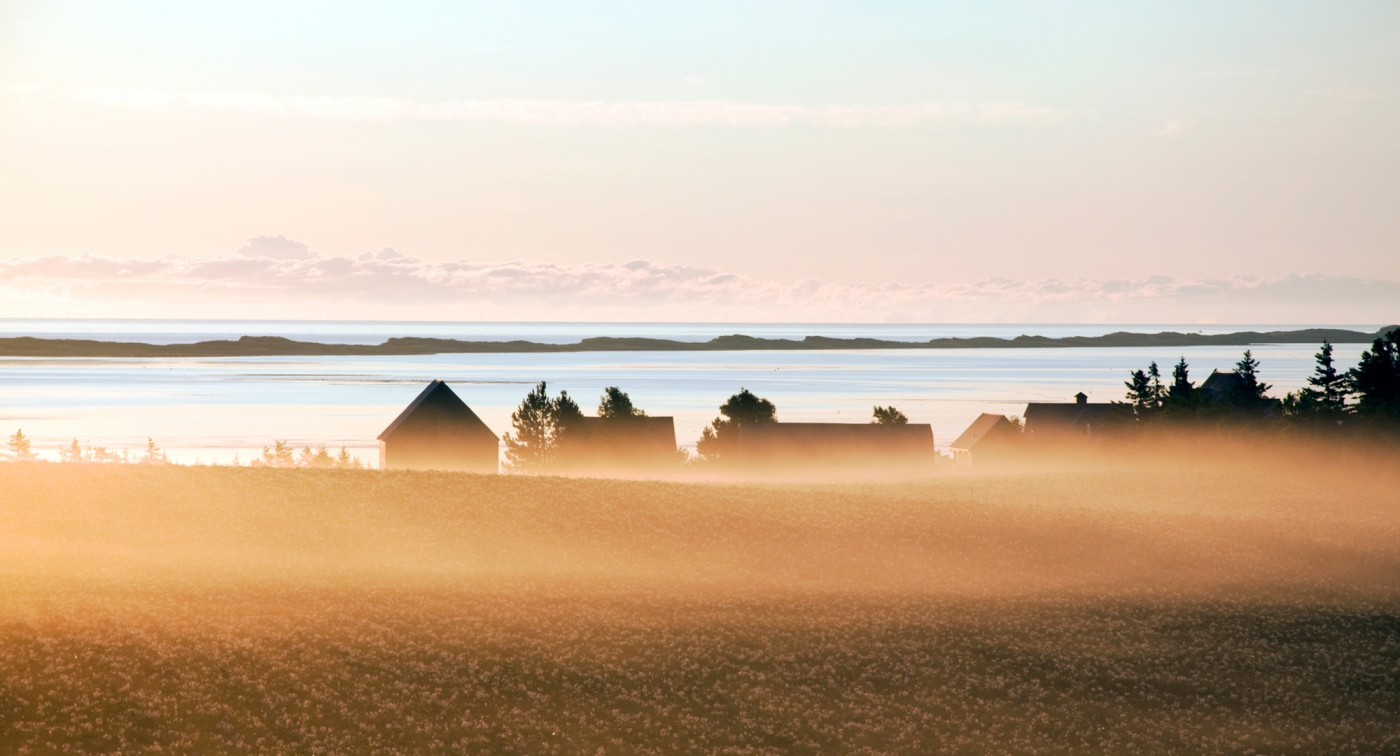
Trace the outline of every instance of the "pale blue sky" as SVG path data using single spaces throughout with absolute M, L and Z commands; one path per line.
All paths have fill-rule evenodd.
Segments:
M 565 266 L 642 259 L 663 265 L 699 266 L 782 283 L 812 276 L 833 283 L 955 285 L 988 278 L 1195 279 L 1320 273 L 1394 280 L 1400 234 L 1400 86 L 1400 6 L 1395 3 L 570 3 L 335 3 L 39 2 L 0 3 L 0 258 L 88 254 L 140 259 L 170 254 L 201 259 L 234 252 L 251 236 L 284 234 L 329 257 L 390 248 L 426 261 L 527 261 Z

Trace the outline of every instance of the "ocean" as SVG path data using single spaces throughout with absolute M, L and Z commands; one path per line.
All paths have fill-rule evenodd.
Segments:
M 56 458 L 59 446 L 73 442 L 137 454 L 151 438 L 178 463 L 246 463 L 275 441 L 348 450 L 368 464 L 377 463 L 377 436 L 430 379 L 444 379 L 498 435 L 510 429 L 510 413 L 535 383 L 546 381 L 551 392 L 565 390 L 590 412 L 605 386 L 620 386 L 648 414 L 675 416 L 678 443 L 690 449 L 726 397 L 744 387 L 776 403 L 780 421 L 869 422 L 872 405 L 896 405 L 914 422 L 930 423 L 941 450 L 983 411 L 1017 416 L 1028 402 L 1070 401 L 1081 390 L 1095 403 L 1123 399 L 1128 371 L 1156 361 L 1164 374 L 1184 355 L 1198 383 L 1214 369 L 1227 370 L 1239 359 L 1244 347 L 1192 347 L 1172 349 L 1126 348 L 492 354 L 413 356 L 142 359 L 0 358 L 0 435 L 22 429 L 41 457 Z M 319 321 L 56 320 L 0 319 L 0 335 L 173 343 L 263 335 L 336 343 L 378 343 L 393 335 L 570 343 L 589 336 L 640 336 L 696 341 L 737 333 L 760 337 L 799 338 L 809 335 L 917 340 L 948 336 L 1101 335 L 1115 331 L 1228 333 L 1233 331 L 1333 327 L 1373 332 L 1379 325 L 1298 326 L 1188 325 L 930 325 L 618 323 L 458 323 Z M 1276 397 L 1302 386 L 1312 369 L 1316 345 L 1255 345 L 1252 350 Z M 1336 357 L 1342 368 L 1354 364 L 1365 345 L 1337 345 Z

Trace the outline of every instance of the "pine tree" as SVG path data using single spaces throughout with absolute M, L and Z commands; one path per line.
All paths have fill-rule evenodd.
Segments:
M 1194 388 L 1194 384 L 1189 379 L 1189 367 L 1183 355 L 1173 369 L 1172 374 L 1173 381 L 1168 390 L 1168 395 L 1170 399 L 1178 401 L 1186 401 L 1191 399 Z
M 1245 350 L 1241 360 L 1235 364 L 1235 372 L 1241 381 L 1240 390 L 1241 396 L 1234 398 L 1242 404 L 1256 404 L 1267 401 L 1266 393 L 1273 387 L 1259 381 L 1258 374 L 1259 362 L 1253 358 L 1250 350 Z
M 32 453 L 30 439 L 23 434 L 22 429 L 18 429 L 9 439 L 7 444 L 8 454 L 10 461 L 19 462 L 29 462 L 37 460 L 37 456 Z
M 1348 371 L 1347 382 L 1351 392 L 1357 394 L 1357 412 L 1369 416 L 1388 416 L 1400 418 L 1400 329 L 1395 329 L 1373 342 L 1372 348 L 1362 353 L 1357 366 Z
M 152 438 L 148 437 L 148 443 L 144 455 L 140 460 L 140 463 L 147 464 L 165 464 L 169 462 L 167 455 L 156 445 Z
M 505 444 L 508 464 L 512 470 L 534 472 L 545 470 L 553 462 L 553 424 L 554 404 L 548 396 L 546 382 L 542 381 L 529 393 L 511 416 L 513 431 L 505 434 L 503 440 Z
M 1309 387 L 1304 388 L 1299 392 L 1303 403 L 1318 411 L 1328 414 L 1339 414 L 1345 411 L 1346 385 L 1346 377 L 1335 368 L 1333 356 L 1333 347 L 1328 341 L 1324 341 L 1320 350 L 1315 357 L 1316 362 L 1314 374 L 1307 380 Z
M 60 461 L 67 463 L 79 463 L 85 461 L 83 450 L 77 439 L 74 439 L 70 445 L 66 447 L 60 447 Z
M 1124 383 L 1128 390 L 1126 396 L 1127 400 L 1131 403 L 1138 414 L 1142 414 L 1150 410 L 1152 406 L 1153 395 L 1150 376 L 1144 371 L 1140 369 L 1131 372 L 1129 380 Z
M 646 413 L 633 405 L 629 395 L 616 386 L 606 388 L 600 399 L 597 416 L 602 419 L 609 420 L 628 419 L 638 417 L 647 417 Z

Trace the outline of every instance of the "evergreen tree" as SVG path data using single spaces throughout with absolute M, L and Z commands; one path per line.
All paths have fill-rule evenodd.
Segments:
M 1180 401 L 1186 401 L 1191 399 L 1194 388 L 1194 384 L 1189 379 L 1189 367 L 1183 355 L 1173 369 L 1172 374 L 1173 381 L 1168 390 L 1168 397 L 1173 400 Z
M 1241 360 L 1235 364 L 1235 371 L 1240 380 L 1239 392 L 1240 396 L 1234 398 L 1239 404 L 1257 404 L 1268 401 L 1266 394 L 1273 386 L 1261 382 L 1258 377 L 1259 362 L 1253 358 L 1250 350 L 1245 350 Z
M 346 447 L 343 445 L 340 451 L 333 461 L 333 467 L 339 469 L 361 469 L 362 465 L 357 458 L 349 454 Z
M 1124 383 L 1128 390 L 1126 396 L 1127 400 L 1132 404 L 1136 412 L 1140 415 L 1144 414 L 1152 408 L 1153 398 L 1153 392 L 1150 378 L 1147 372 L 1140 369 L 1131 372 L 1129 381 Z
M 899 410 L 893 406 L 886 407 L 874 406 L 872 424 L 904 425 L 908 423 L 908 418 Z
M 308 468 L 325 469 L 333 467 L 335 461 L 323 444 L 314 450 L 308 445 L 300 453 L 298 460 L 299 466 Z
M 60 447 L 60 461 L 67 463 L 77 463 L 85 461 L 83 451 L 77 439 L 74 439 L 70 445 L 66 447 Z
M 509 468 L 519 471 L 541 471 L 549 467 L 553 460 L 554 440 L 553 426 L 554 404 L 548 396 L 546 383 L 542 381 L 528 394 L 511 417 L 514 432 L 504 434 L 504 440 Z
M 722 461 L 732 459 L 741 427 L 776 423 L 776 409 L 774 403 L 756 396 L 745 388 L 739 393 L 732 396 L 719 408 L 721 416 L 714 419 L 710 425 L 704 429 L 696 447 L 701 459 L 708 461 Z
M 8 454 L 10 461 L 19 462 L 28 462 L 37 460 L 37 456 L 31 452 L 31 443 L 28 437 L 23 434 L 22 429 L 19 429 L 10 437 L 7 443 Z
M 139 461 L 144 464 L 165 464 L 169 462 L 167 455 L 156 445 L 152 438 L 148 437 L 148 443 L 144 455 Z
M 1362 353 L 1358 365 L 1347 372 L 1347 387 L 1358 396 L 1357 413 L 1369 416 L 1385 416 L 1400 417 L 1400 329 L 1395 329 L 1373 342 L 1372 348 Z
M 1335 368 L 1333 356 L 1333 347 L 1328 341 L 1324 341 L 1320 350 L 1315 357 L 1316 362 L 1314 373 L 1307 381 L 1309 386 L 1302 389 L 1299 393 L 1302 403 L 1312 410 L 1331 415 L 1340 414 L 1345 411 L 1346 377 Z

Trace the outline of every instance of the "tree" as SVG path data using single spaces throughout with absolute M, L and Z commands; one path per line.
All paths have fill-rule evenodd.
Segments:
M 704 429 L 696 447 L 701 459 L 710 462 L 732 460 L 741 427 L 776 423 L 776 409 L 774 403 L 756 396 L 745 388 L 732 396 L 719 407 L 720 417 L 715 418 L 709 426 Z
M 552 461 L 553 451 L 553 421 L 554 405 L 548 397 L 546 382 L 542 381 L 528 394 L 511 417 L 513 430 L 503 436 L 508 464 L 512 469 L 522 471 L 537 471 L 545 469 Z
M 1400 329 L 1393 329 L 1382 338 L 1374 340 L 1371 350 L 1363 352 L 1357 366 L 1347 372 L 1347 384 L 1351 392 L 1357 395 L 1357 412 L 1363 415 L 1400 417 Z
M 606 388 L 600 399 L 597 416 L 605 420 L 627 419 L 647 416 L 645 412 L 639 409 L 635 408 L 628 394 L 615 386 Z
M 1152 407 L 1152 390 L 1149 375 L 1144 371 L 1140 369 L 1130 372 L 1130 379 L 1123 384 L 1127 387 L 1126 399 L 1131 403 L 1138 414 L 1144 414 Z
M 144 454 L 140 461 L 143 464 L 165 464 L 169 462 L 167 455 L 156 445 L 152 438 L 148 437 L 148 443 Z
M 299 466 L 303 467 L 319 469 L 324 469 L 333 467 L 335 461 L 327 451 L 323 444 L 314 450 L 308 446 L 304 447 L 299 455 L 298 462 Z
M 1241 360 L 1235 364 L 1235 372 L 1240 381 L 1237 391 L 1239 396 L 1233 398 L 1238 404 L 1253 405 L 1268 402 L 1267 393 L 1273 386 L 1261 382 L 1258 377 L 1259 362 L 1253 358 L 1250 350 L 1245 350 Z
M 337 469 L 361 469 L 363 466 L 359 459 L 349 454 L 346 448 L 343 445 L 338 455 L 334 458 L 332 466 Z
M 70 445 L 65 447 L 60 447 L 59 452 L 61 461 L 67 463 L 79 463 L 87 461 L 84 456 L 83 450 L 77 439 L 74 439 Z
M 1324 341 L 1320 350 L 1315 357 L 1315 369 L 1313 375 L 1307 379 L 1308 385 L 1299 391 L 1293 402 L 1300 412 L 1311 414 L 1323 414 L 1331 416 L 1338 416 L 1345 412 L 1345 403 L 1347 388 L 1346 376 L 1335 368 L 1333 356 L 1333 347 L 1328 341 Z
M 10 461 L 19 462 L 29 462 L 37 460 L 37 456 L 32 453 L 30 439 L 23 434 L 22 429 L 18 429 L 9 439 L 7 443 L 8 455 Z
M 1194 388 L 1194 384 L 1189 379 L 1189 367 L 1183 355 L 1173 369 L 1172 374 L 1173 381 L 1168 390 L 1168 399 L 1179 402 L 1191 400 Z
M 251 463 L 256 466 L 280 468 L 296 467 L 295 450 L 285 441 L 275 440 L 273 448 L 263 447 L 262 458 Z
M 904 425 L 908 423 L 908 418 L 899 410 L 893 406 L 883 407 L 877 405 L 873 407 L 873 417 L 872 424 L 877 424 Z

